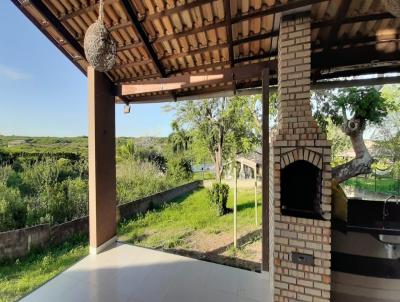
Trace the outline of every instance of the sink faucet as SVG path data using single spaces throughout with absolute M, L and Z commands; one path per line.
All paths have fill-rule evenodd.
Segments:
M 386 206 L 388 201 L 392 198 L 396 198 L 396 196 L 394 195 L 390 195 L 392 196 L 387 197 L 384 202 L 382 217 L 382 218 L 383 225 L 386 218 L 389 214 Z

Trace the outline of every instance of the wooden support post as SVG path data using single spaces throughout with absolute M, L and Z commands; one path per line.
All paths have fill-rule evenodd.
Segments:
M 269 200 L 269 69 L 267 68 L 262 71 L 262 271 L 269 271 L 269 253 L 270 255 L 269 246 L 269 202 L 274 202 Z
M 90 254 L 97 254 L 116 240 L 116 174 L 115 151 L 115 100 L 112 94 L 112 85 L 105 74 L 96 71 L 89 66 L 87 73 L 88 77 L 89 136 L 88 140 L 89 158 L 89 220 Z
M 236 249 L 237 245 L 237 199 L 238 195 L 237 182 L 237 165 L 235 161 L 234 163 L 234 206 L 233 204 L 234 210 L 233 220 L 234 224 L 234 246 Z

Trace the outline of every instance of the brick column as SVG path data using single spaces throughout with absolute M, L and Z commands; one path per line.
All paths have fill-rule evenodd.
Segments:
M 310 100 L 311 44 L 311 22 L 309 14 L 302 13 L 296 15 L 284 16 L 281 21 L 278 54 L 278 97 L 279 103 L 278 126 L 273 138 L 273 162 L 274 188 L 273 193 L 274 205 L 274 301 L 330 301 L 331 249 L 331 187 L 330 144 L 312 116 Z M 281 214 L 281 189 L 280 182 L 281 170 L 286 166 L 298 160 L 306 161 L 319 168 L 322 172 L 321 200 L 320 205 L 324 219 L 303 218 L 285 215 Z M 313 258 L 313 264 L 309 265 L 295 263 L 292 258 L 294 252 L 309 255 Z M 298 202 L 302 203 L 302 197 L 298 196 Z

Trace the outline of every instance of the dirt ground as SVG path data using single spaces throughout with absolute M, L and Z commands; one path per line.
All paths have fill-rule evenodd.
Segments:
M 261 269 L 261 230 L 259 227 L 258 229 L 246 231 L 238 233 L 238 248 L 233 248 L 233 234 L 228 233 L 212 234 L 201 231 L 196 231 L 186 238 L 182 248 L 164 249 L 164 251 L 169 252 L 202 260 L 236 267 L 259 272 Z

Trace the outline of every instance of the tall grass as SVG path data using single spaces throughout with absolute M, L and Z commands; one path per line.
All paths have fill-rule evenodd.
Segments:
M 146 196 L 169 189 L 178 185 L 183 182 L 178 182 L 165 174 L 155 167 L 155 165 L 149 162 L 142 162 L 134 160 L 125 160 L 117 163 L 117 197 L 118 203 L 126 203 L 140 198 Z

